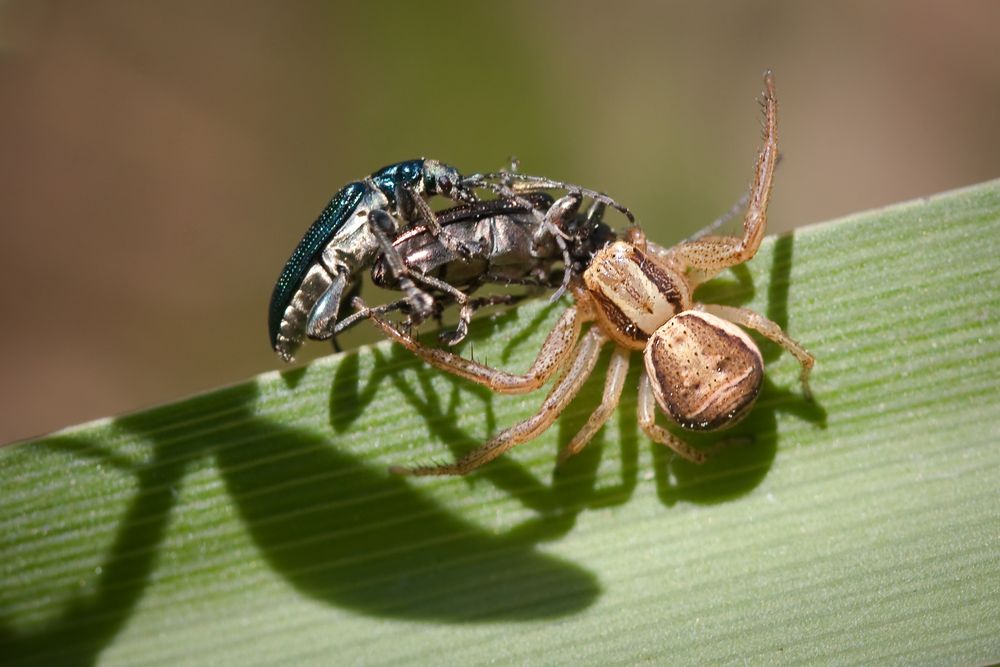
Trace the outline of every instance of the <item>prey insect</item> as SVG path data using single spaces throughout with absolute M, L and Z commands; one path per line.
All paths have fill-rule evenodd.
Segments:
M 425 226 L 416 226 L 400 234 L 393 243 L 395 254 L 378 256 L 372 267 L 372 282 L 383 288 L 400 289 L 400 277 L 409 277 L 432 296 L 438 318 L 445 306 L 456 303 L 460 310 L 456 329 L 441 335 L 441 340 L 453 345 L 465 338 L 473 313 L 483 306 L 514 303 L 528 294 L 492 294 L 475 300 L 469 296 L 484 285 L 519 285 L 537 289 L 559 287 L 566 273 L 580 275 L 597 251 L 615 239 L 615 234 L 603 220 L 605 204 L 594 200 L 584 214 L 580 209 L 583 199 L 574 192 L 556 200 L 546 193 L 532 192 L 514 199 L 498 198 L 455 207 L 438 213 L 438 222 L 451 239 L 462 245 L 465 252 L 459 252 L 446 245 Z M 335 333 L 339 333 L 372 314 L 401 310 L 409 315 L 407 326 L 417 325 L 409 311 L 409 299 L 404 298 L 372 309 L 362 309 L 338 323 Z M 403 263 L 394 266 L 392 257 L 399 257 Z M 564 240 L 564 248 L 560 248 L 556 238 Z M 564 264 L 561 272 L 555 269 L 560 262 Z
M 472 190 L 463 184 L 464 178 L 456 169 L 435 160 L 417 159 L 389 165 L 358 181 L 350 183 L 337 192 L 303 237 L 286 263 L 274 287 L 269 308 L 269 336 L 272 347 L 283 360 L 290 361 L 305 337 L 324 339 L 331 337 L 343 297 L 355 287 L 359 272 L 368 268 L 378 253 L 394 253 L 391 241 L 402 228 L 420 221 L 437 237 L 441 228 L 427 201 L 431 196 L 440 195 L 456 201 L 473 202 L 476 198 Z M 402 285 L 416 309 L 430 309 L 430 299 L 404 278 Z
M 747 308 L 697 303 L 692 296 L 698 286 L 723 271 L 753 258 L 763 238 L 777 155 L 777 104 L 772 73 L 766 72 L 764 95 L 764 142 L 757 159 L 741 237 L 709 235 L 668 248 L 653 244 L 637 229 L 599 251 L 580 278 L 574 278 L 571 289 L 576 302 L 561 315 L 526 374 L 517 374 L 493 368 L 440 349 L 426 347 L 376 313 L 370 317 L 379 329 L 431 365 L 504 394 L 527 393 L 540 387 L 555 374 L 557 379 L 538 412 L 508 428 L 452 464 L 393 468 L 396 473 L 412 475 L 464 475 L 545 431 L 574 398 L 596 366 L 601 348 L 610 342 L 615 346 L 607 373 L 602 403 L 560 454 L 560 461 L 581 451 L 614 411 L 624 388 L 631 353 L 642 351 L 643 367 L 638 389 L 638 424 L 652 441 L 666 445 L 686 460 L 703 463 L 708 455 L 656 423 L 656 406 L 681 428 L 697 431 L 714 431 L 734 425 L 751 410 L 763 382 L 763 359 L 755 343 L 740 327 L 754 329 L 792 354 L 800 363 L 803 394 L 810 396 L 808 377 L 815 359 L 776 324 Z M 582 325 L 592 323 L 584 334 Z
M 511 169 L 487 174 L 474 174 L 466 178 L 463 185 L 491 190 L 500 197 L 525 203 L 524 194 L 556 189 L 566 191 L 568 197 L 582 198 L 589 197 L 595 206 L 610 207 L 618 211 L 627 218 L 630 224 L 635 224 L 635 218 L 632 212 L 604 193 L 566 182 L 534 175 L 518 173 L 519 162 L 512 158 Z M 538 220 L 542 224 L 548 226 L 565 261 L 562 283 L 553 295 L 552 300 L 558 299 L 567 289 L 573 274 L 570 268 L 572 264 L 570 249 L 563 234 L 546 220 Z

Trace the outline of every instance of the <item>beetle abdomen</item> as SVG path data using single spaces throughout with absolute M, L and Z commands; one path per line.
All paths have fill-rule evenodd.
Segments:
M 269 331 L 271 346 L 275 346 L 283 315 L 292 298 L 317 256 L 355 210 L 361 199 L 367 190 L 367 186 L 361 181 L 348 184 L 333 197 L 304 235 L 283 268 L 272 293 L 269 311 Z

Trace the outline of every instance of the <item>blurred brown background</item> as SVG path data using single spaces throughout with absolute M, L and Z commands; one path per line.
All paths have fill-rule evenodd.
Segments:
M 168 2 L 7 0 L 0 7 L 0 443 L 93 418 L 127 411 L 243 379 L 280 365 L 266 343 L 266 308 L 274 279 L 301 234 L 337 188 L 385 164 L 418 156 L 441 158 L 467 172 L 495 169 L 516 154 L 525 170 L 604 189 L 632 207 L 653 239 L 669 243 L 710 221 L 744 192 L 759 134 L 757 96 L 763 69 L 775 69 L 781 106 L 781 145 L 785 158 L 777 178 L 770 230 L 776 231 L 1000 176 L 1000 3 L 885 2 L 533 3 L 341 3 L 172 0 Z M 353 345 L 373 334 L 363 330 L 346 341 Z

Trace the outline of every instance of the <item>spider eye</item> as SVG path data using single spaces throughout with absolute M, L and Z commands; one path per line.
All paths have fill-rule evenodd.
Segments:
M 438 180 L 438 189 L 441 194 L 448 195 L 451 191 L 454 185 L 450 177 L 446 176 L 441 176 Z

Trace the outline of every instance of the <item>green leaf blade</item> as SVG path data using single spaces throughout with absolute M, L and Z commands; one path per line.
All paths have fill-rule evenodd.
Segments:
M 0 450 L 0 574 L 0 651 L 5 663 L 210 664 L 569 663 L 986 663 L 1000 660 L 1000 364 L 1000 181 L 769 238 L 743 275 L 706 286 L 699 298 L 748 306 L 776 320 L 816 355 L 815 404 L 799 397 L 795 360 L 765 345 L 768 381 L 756 409 L 736 431 L 756 439 L 701 468 L 675 461 L 639 434 L 633 389 L 592 446 L 554 473 L 555 454 L 597 404 L 603 383 L 599 373 L 549 432 L 467 479 L 398 479 L 385 472 L 389 464 L 450 459 L 537 408 L 541 394 L 500 398 L 424 367 L 386 343 L 127 417 L 105 420 Z M 477 359 L 523 370 L 561 308 L 535 303 L 489 322 L 477 322 L 472 345 Z M 634 359 L 628 387 L 634 387 L 639 363 Z

